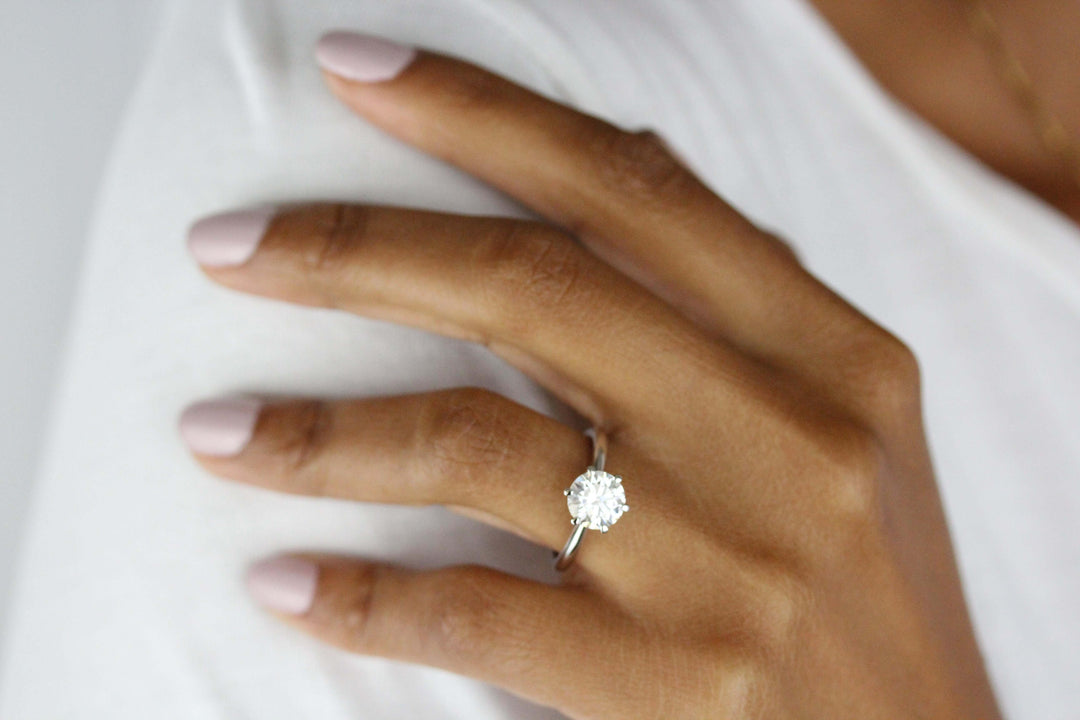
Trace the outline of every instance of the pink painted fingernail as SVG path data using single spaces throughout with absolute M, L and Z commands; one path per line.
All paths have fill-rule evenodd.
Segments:
M 245 583 L 248 592 L 259 605 L 270 610 L 291 615 L 302 615 L 310 609 L 315 596 L 319 570 L 315 563 L 299 558 L 282 556 L 262 560 L 251 566 L 247 573 Z
M 267 206 L 257 208 L 228 212 L 210 216 L 199 220 L 191 227 L 188 237 L 188 248 L 199 264 L 210 267 L 222 267 L 242 265 L 252 256 L 276 212 L 275 208 Z
M 229 457 L 239 454 L 250 442 L 261 406 L 259 401 L 247 397 L 199 402 L 190 406 L 181 415 L 179 426 L 182 438 L 190 450 L 198 454 L 221 457 Z
M 324 35 L 318 42 L 315 55 L 318 63 L 323 69 L 349 80 L 370 83 L 386 81 L 395 77 L 412 62 L 417 53 L 415 48 L 378 37 L 345 31 L 333 31 Z

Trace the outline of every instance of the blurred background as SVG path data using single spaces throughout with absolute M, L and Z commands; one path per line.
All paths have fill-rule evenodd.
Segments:
M 64 337 L 77 287 L 78 270 L 99 180 L 127 98 L 136 83 L 167 1 L 163 0 L 63 0 L 45 3 L 34 0 L 0 0 L 0 267 L 0 409 L 4 423 L 0 438 L 0 640 L 2 644 L 18 537 L 31 500 L 34 474 L 44 442 L 56 374 L 63 360 Z

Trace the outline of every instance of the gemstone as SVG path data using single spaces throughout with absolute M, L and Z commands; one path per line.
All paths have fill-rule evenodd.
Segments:
M 591 469 L 576 478 L 566 492 L 568 508 L 576 524 L 583 524 L 592 529 L 597 529 L 604 532 L 616 522 L 627 509 L 625 492 L 620 477 L 601 471 Z

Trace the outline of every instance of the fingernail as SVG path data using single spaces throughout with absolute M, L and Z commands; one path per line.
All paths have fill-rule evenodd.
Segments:
M 347 79 L 359 82 L 379 82 L 389 80 L 397 76 L 416 57 L 416 48 L 392 42 L 379 37 L 344 31 L 334 31 L 326 34 L 319 40 L 316 50 L 316 60 L 323 69 Z
M 314 563 L 297 557 L 275 557 L 257 562 L 249 568 L 245 581 L 247 591 L 258 604 L 266 609 L 291 615 L 302 615 L 309 610 L 314 599 L 318 577 L 318 566 Z
M 276 212 L 275 208 L 268 206 L 213 215 L 199 220 L 191 227 L 188 237 L 188 248 L 199 264 L 211 267 L 241 266 L 252 256 Z
M 191 451 L 200 454 L 221 457 L 229 457 L 239 454 L 250 441 L 261 406 L 259 401 L 247 398 L 203 401 L 192 405 L 182 413 L 179 424 L 182 438 Z

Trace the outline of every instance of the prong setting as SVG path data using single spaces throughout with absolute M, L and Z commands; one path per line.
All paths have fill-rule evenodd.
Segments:
M 576 479 L 564 493 L 567 498 L 568 508 L 576 524 L 583 524 L 587 527 L 606 533 L 628 508 L 621 477 L 591 467 Z

